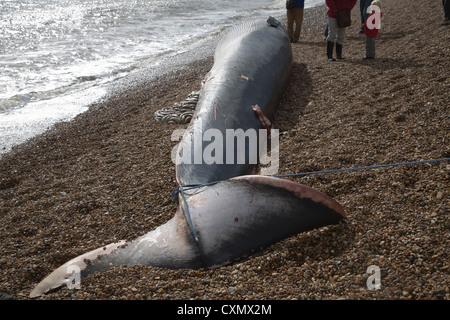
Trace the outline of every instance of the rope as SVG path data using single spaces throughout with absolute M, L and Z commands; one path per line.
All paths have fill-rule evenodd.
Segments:
M 154 115 L 156 121 L 166 124 L 186 124 L 190 122 L 192 118 L 193 114 L 198 102 L 200 91 L 192 91 L 185 100 L 174 104 L 173 106 L 168 108 L 164 108 L 155 112 Z
M 189 226 L 194 236 L 196 243 L 197 241 L 198 244 L 199 240 L 194 228 L 191 217 L 189 207 L 186 200 L 184 192 L 186 190 L 190 190 L 202 187 L 207 186 L 213 185 L 219 183 L 219 181 L 215 182 L 214 182 L 203 184 L 199 184 L 183 185 L 185 186 L 180 185 L 174 190 L 172 192 L 172 196 L 175 201 L 177 201 L 177 197 L 178 193 L 180 193 L 182 197 L 186 210 L 186 218 L 187 216 Z
M 285 177 L 302 176 L 317 174 L 330 173 L 344 172 L 360 170 L 366 170 L 380 168 L 392 167 L 408 165 L 412 165 L 429 163 L 449 161 L 450 158 L 444 158 L 440 159 L 426 160 L 399 163 L 379 165 L 369 166 L 350 168 L 339 169 L 320 171 L 292 174 L 278 175 L 273 177 L 281 178 Z M 180 193 L 182 197 L 186 210 L 186 214 L 190 228 L 196 241 L 198 244 L 199 240 L 192 222 L 188 205 L 185 196 L 184 191 L 199 188 L 216 184 L 221 181 L 214 182 L 203 184 L 178 185 L 178 187 L 172 192 L 172 196 L 176 201 L 178 193 Z
M 183 199 L 186 210 L 186 213 L 189 225 L 194 236 L 196 242 L 198 243 L 199 241 L 198 237 L 193 226 L 193 225 L 190 214 L 189 207 L 185 198 L 183 187 L 184 186 L 179 185 L 178 188 L 180 192 Z
M 296 176 L 303 176 L 316 174 L 331 173 L 344 172 L 360 170 L 366 170 L 380 168 L 400 166 L 407 165 L 411 165 L 428 163 L 437 162 L 449 161 L 450 159 L 450 158 L 442 158 L 444 159 L 439 159 L 427 160 L 408 162 L 389 164 L 360 167 L 350 168 L 339 169 L 320 171 L 293 174 L 277 175 L 278 178 Z

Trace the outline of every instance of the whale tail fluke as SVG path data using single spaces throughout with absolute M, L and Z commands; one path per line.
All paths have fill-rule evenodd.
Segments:
M 113 266 L 124 265 L 145 265 L 175 269 L 186 268 L 211 268 L 230 263 L 256 251 L 295 234 L 333 224 L 337 224 L 347 219 L 343 209 L 335 200 L 316 190 L 288 180 L 263 176 L 242 176 L 213 184 L 191 189 L 179 194 L 178 209 L 174 217 L 165 224 L 131 242 L 121 241 L 89 252 L 71 260 L 55 270 L 31 291 L 30 297 L 37 297 L 53 289 L 66 285 L 70 288 L 76 288 L 76 284 L 80 284 L 81 278 L 94 272 L 108 269 Z

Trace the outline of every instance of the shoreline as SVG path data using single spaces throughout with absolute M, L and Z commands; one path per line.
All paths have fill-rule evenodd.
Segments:
M 23 145 L 30 143 L 36 138 L 42 135 L 46 135 L 60 125 L 65 123 L 69 123 L 82 114 L 101 105 L 109 104 L 109 100 L 115 101 L 120 95 L 135 91 L 146 86 L 153 87 L 152 82 L 159 81 L 165 77 L 172 77 L 179 72 L 186 72 L 190 65 L 198 65 L 204 63 L 212 65 L 214 52 L 221 35 L 217 34 L 209 39 L 206 39 L 196 45 L 188 51 L 167 57 L 159 64 L 145 67 L 135 70 L 126 76 L 115 80 L 106 87 L 107 92 L 103 97 L 99 97 L 97 101 L 82 107 L 88 110 L 76 114 L 72 119 L 58 121 L 48 125 L 46 130 L 40 133 L 34 135 L 21 143 L 15 144 L 5 152 L 0 152 L 0 159 Z M 319 9 L 324 5 L 316 5 L 312 7 L 305 8 L 305 12 L 316 12 L 323 9 Z M 286 16 L 277 16 L 275 17 L 285 25 L 286 21 Z M 199 83 L 193 84 L 193 90 L 199 90 Z
M 25 301 L 33 287 L 53 270 L 77 255 L 121 239 L 133 239 L 157 227 L 172 217 L 176 210 L 170 195 L 176 184 L 171 152 L 176 143 L 170 140 L 173 130 L 187 126 L 158 124 L 153 118 L 154 111 L 185 99 L 190 92 L 199 88 L 202 79 L 212 66 L 212 55 L 189 63 L 187 67 L 148 83 L 141 82 L 92 107 L 69 122 L 59 124 L 45 133 L 15 148 L 0 159 L 0 291 Z M 326 193 L 343 205 L 350 220 L 348 225 L 327 227 L 288 238 L 233 264 L 210 270 L 168 270 L 144 266 L 120 267 L 97 273 L 82 281 L 82 289 L 74 291 L 63 288 L 38 299 L 278 299 L 450 299 L 448 252 L 450 223 L 449 201 L 450 163 L 441 163 L 369 171 L 310 176 L 291 179 Z M 324 6 L 306 9 L 300 42 L 292 45 L 294 61 L 290 84 L 282 98 L 274 125 L 280 132 L 280 174 L 303 172 L 450 157 L 448 106 L 449 78 L 450 29 L 439 25 L 444 15 L 439 1 L 423 7 L 421 1 L 393 0 L 383 5 L 384 18 L 377 44 L 377 60 L 366 62 L 361 59 L 364 54 L 364 37 L 359 34 L 356 22 L 348 30 L 343 52 L 348 60 L 334 63 L 327 62 L 323 30 L 326 22 Z M 381 290 L 367 290 L 367 268 L 372 265 L 381 267 Z M 352 13 L 352 21 L 360 21 L 358 3 Z M 403 28 L 398 29 L 398 21 L 405 21 Z
M 165 77 L 173 79 L 175 75 L 179 73 L 184 74 L 189 70 L 194 67 L 205 64 L 212 66 L 214 52 L 221 35 L 217 34 L 209 39 L 203 41 L 197 44 L 187 52 L 180 53 L 176 55 L 165 58 L 160 64 L 141 68 L 133 71 L 125 77 L 116 80 L 108 85 L 105 89 L 107 90 L 106 94 L 97 101 L 85 106 L 87 110 L 77 114 L 70 120 L 62 120 L 49 125 L 43 132 L 36 134 L 24 141 L 20 143 L 12 145 L 9 151 L 0 153 L 0 159 L 8 154 L 13 152 L 17 149 L 33 143 L 36 138 L 38 139 L 41 135 L 45 136 L 49 134 L 60 126 L 74 121 L 77 117 L 94 109 L 101 105 L 113 105 L 113 101 L 117 101 L 122 94 L 130 96 L 130 92 L 135 92 L 141 90 L 147 86 L 151 90 L 154 86 L 153 82 L 163 82 Z M 319 5 L 314 7 L 306 8 L 304 12 L 317 12 L 323 6 Z M 192 91 L 200 89 L 200 82 L 192 84 Z M 286 20 L 285 16 L 277 16 L 276 19 L 280 20 L 285 26 Z M 135 95 L 139 97 L 139 93 L 131 93 Z M 204 71 L 204 76 L 210 70 Z

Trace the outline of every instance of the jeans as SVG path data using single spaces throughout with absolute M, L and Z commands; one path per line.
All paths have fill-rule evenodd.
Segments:
M 371 4 L 372 0 L 360 0 L 360 10 L 361 20 L 361 24 L 364 24 L 366 21 L 368 16 L 367 9 Z
M 304 8 L 296 8 L 292 9 L 288 9 L 287 12 L 287 29 L 289 37 L 291 42 L 296 42 L 298 41 L 300 37 L 302 24 L 303 20 Z M 294 22 L 295 24 L 295 31 L 294 28 Z
M 339 28 L 337 23 L 337 19 L 327 16 L 328 33 L 327 40 L 327 41 L 336 42 L 341 45 L 343 45 L 345 41 L 346 33 L 346 28 Z

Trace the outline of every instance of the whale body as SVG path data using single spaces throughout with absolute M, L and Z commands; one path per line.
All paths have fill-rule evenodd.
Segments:
M 285 29 L 276 19 L 270 18 L 266 20 L 256 20 L 236 26 L 223 37 L 216 49 L 213 67 L 205 79 L 193 117 L 180 143 L 177 155 L 176 173 L 179 190 L 176 194 L 178 208 L 173 218 L 166 223 L 134 240 L 114 243 L 74 258 L 55 270 L 37 285 L 29 296 L 34 297 L 66 284 L 73 279 L 75 269 L 83 276 L 118 265 L 145 265 L 169 268 L 212 268 L 230 263 L 281 240 L 298 233 L 346 221 L 345 211 L 337 202 L 325 194 L 313 189 L 291 181 L 275 177 L 252 175 L 257 165 L 247 154 L 241 160 L 227 163 L 227 158 L 232 152 L 235 160 L 242 151 L 236 144 L 231 151 L 224 143 L 223 149 L 214 149 L 216 163 L 207 163 L 195 160 L 195 151 L 203 152 L 210 144 L 198 133 L 213 129 L 215 135 L 226 135 L 227 131 L 239 129 L 243 131 L 265 129 L 274 118 L 277 104 L 288 84 L 292 61 L 291 45 Z

